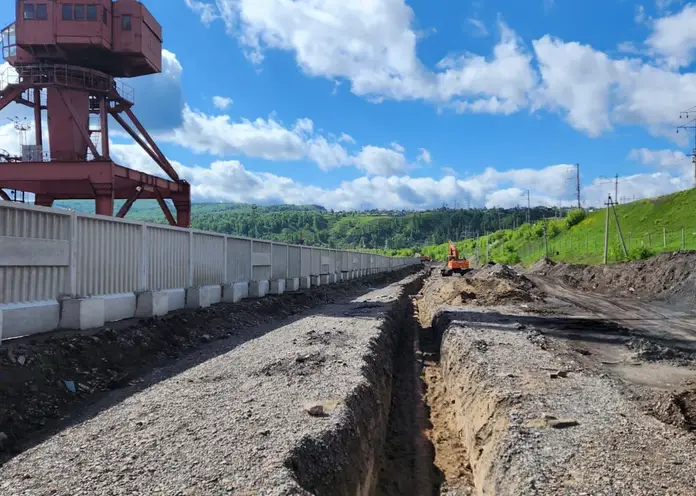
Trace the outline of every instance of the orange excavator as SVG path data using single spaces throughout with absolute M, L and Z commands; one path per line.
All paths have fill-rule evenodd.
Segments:
M 467 259 L 459 257 L 458 250 L 453 242 L 449 241 L 449 246 L 447 263 L 441 270 L 441 275 L 447 277 L 451 276 L 453 273 L 464 274 L 472 270 Z

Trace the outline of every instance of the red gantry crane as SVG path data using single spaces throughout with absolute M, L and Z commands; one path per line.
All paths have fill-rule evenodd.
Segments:
M 51 206 L 57 199 L 94 199 L 96 214 L 113 216 L 115 199 L 127 200 L 116 216 L 124 217 L 135 200 L 148 198 L 157 200 L 170 224 L 185 227 L 190 225 L 190 184 L 182 180 L 133 112 L 133 92 L 121 79 L 161 73 L 162 28 L 144 5 L 135 0 L 16 0 L 16 21 L 2 30 L 3 57 L 12 66 L 0 76 L 0 111 L 13 101 L 34 109 L 35 145 L 22 146 L 22 156 L 0 163 L 0 199 L 11 199 L 1 188 L 34 193 L 36 205 Z M 147 153 L 169 179 L 162 178 L 118 165 L 110 157 L 108 129 L 110 115 Z M 44 149 L 41 121 L 45 116 L 50 140 L 48 150 Z M 176 218 L 165 203 L 172 199 L 176 212 Z

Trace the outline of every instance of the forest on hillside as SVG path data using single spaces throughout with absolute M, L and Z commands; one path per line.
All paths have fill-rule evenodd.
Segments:
M 244 204 L 194 204 L 192 208 L 192 228 L 298 244 L 327 246 L 334 248 L 359 248 L 385 250 L 416 249 L 422 246 L 439 244 L 451 239 L 463 239 L 505 228 L 513 229 L 524 223 L 527 215 L 526 209 L 455 209 L 444 208 L 424 211 L 386 211 L 334 212 L 319 206 L 301 206 L 287 205 L 259 206 Z M 155 202 L 142 201 L 136 203 L 127 218 L 151 222 L 164 223 L 164 217 Z M 555 209 L 544 207 L 533 207 L 530 212 L 531 221 L 553 217 L 557 214 Z M 60 206 L 89 212 L 92 208 L 91 202 L 76 202 L 63 202 Z

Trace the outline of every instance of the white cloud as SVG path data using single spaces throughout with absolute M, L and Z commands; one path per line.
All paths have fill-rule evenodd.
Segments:
M 296 161 L 309 159 L 324 170 L 353 165 L 371 175 L 387 175 L 403 173 L 407 166 L 404 147 L 395 142 L 391 144 L 392 149 L 373 146 L 364 146 L 359 152 L 352 154 L 341 142 L 350 144 L 355 141 L 348 135 L 344 134 L 337 140 L 331 140 L 315 133 L 313 120 L 306 118 L 298 119 L 292 127 L 287 127 L 272 116 L 267 119 L 259 118 L 253 121 L 246 119 L 236 122 L 227 115 L 210 116 L 186 106 L 183 111 L 183 119 L 182 126 L 170 132 L 162 134 L 158 138 L 187 148 L 197 153 L 206 153 L 222 157 L 240 155 L 274 161 Z
M 213 99 L 213 103 L 216 108 L 220 110 L 226 110 L 233 104 L 233 100 L 231 98 L 227 97 L 218 96 L 214 96 Z
M 684 67 L 693 62 L 696 46 L 696 11 L 696 5 L 689 4 L 676 14 L 655 20 L 653 24 L 653 31 L 646 41 L 647 45 L 658 55 L 664 58 L 665 63 L 672 68 Z
M 371 146 L 364 146 L 361 150 L 352 160 L 353 164 L 360 169 L 371 175 L 389 176 L 404 172 L 407 166 L 407 162 L 405 157 L 401 151 Z
M 262 62 L 264 50 L 271 49 L 293 52 L 298 65 L 307 75 L 322 77 L 335 81 L 344 79 L 350 82 L 352 92 L 376 102 L 386 98 L 398 100 L 427 100 L 440 105 L 459 100 L 459 110 L 468 109 L 467 102 L 471 101 L 471 109 L 505 108 L 507 114 L 520 108 L 527 102 L 526 93 L 535 85 L 535 75 L 530 65 L 531 59 L 513 31 L 499 21 L 501 40 L 495 47 L 491 58 L 467 53 L 450 55 L 441 61 L 434 70 L 427 69 L 417 56 L 416 47 L 419 36 L 413 28 L 414 16 L 412 9 L 402 0 L 375 0 L 367 2 L 347 2 L 339 0 L 215 0 L 216 12 L 224 21 L 228 29 L 249 52 L 248 58 L 257 63 Z M 478 101 L 498 101 L 496 105 L 481 105 Z
M 399 153 L 403 153 L 405 150 L 405 148 L 403 146 L 396 142 L 392 142 L 390 145 L 390 147 Z
M 643 5 L 640 4 L 635 6 L 635 10 L 634 21 L 639 24 L 641 24 L 646 21 L 646 16 L 645 9 Z
M 344 142 L 350 144 L 354 144 L 356 143 L 355 139 L 351 136 L 345 133 L 342 133 L 339 139 L 340 142 Z
M 467 22 L 471 27 L 471 33 L 475 36 L 483 37 L 488 35 L 488 31 L 484 23 L 480 19 L 474 18 L 467 18 Z
M 665 149 L 661 150 L 651 150 L 647 148 L 642 148 L 638 149 L 632 149 L 629 153 L 628 157 L 645 165 L 655 165 L 664 168 L 678 169 L 681 170 L 693 168 L 689 157 L 681 151 Z
M 518 169 L 500 170 L 489 168 L 479 174 L 459 179 L 454 171 L 443 170 L 445 176 L 439 179 L 429 177 L 417 178 L 406 175 L 374 175 L 343 182 L 336 188 L 322 188 L 300 183 L 290 178 L 273 174 L 249 171 L 240 161 L 224 159 L 203 167 L 197 165 L 189 166 L 172 160 L 172 164 L 181 176 L 191 182 L 193 201 L 219 201 L 300 204 L 319 204 L 329 208 L 344 210 L 358 209 L 362 206 L 385 209 L 414 209 L 437 208 L 444 202 L 450 204 L 470 205 L 474 207 L 512 207 L 526 204 L 526 190 L 530 190 L 532 205 L 575 205 L 574 192 L 573 167 L 564 163 L 539 169 Z M 645 173 L 620 178 L 619 197 L 640 198 L 660 195 L 691 187 L 692 178 L 687 167 L 676 175 L 665 172 Z M 161 176 L 154 163 L 136 144 L 112 144 L 112 153 L 117 160 L 125 165 Z M 596 180 L 582 189 L 583 203 L 587 206 L 601 206 L 609 193 L 613 194 L 613 182 Z M 642 152 L 638 152 L 650 162 L 655 162 Z M 394 150 L 382 149 L 395 154 Z
M 423 148 L 419 148 L 419 154 L 417 160 L 420 162 L 427 164 L 431 164 L 432 160 L 431 154 L 427 149 Z
M 214 6 L 203 2 L 198 0 L 185 0 L 186 5 L 200 16 L 201 20 L 205 25 L 209 25 L 213 21 L 218 18 L 216 11 Z

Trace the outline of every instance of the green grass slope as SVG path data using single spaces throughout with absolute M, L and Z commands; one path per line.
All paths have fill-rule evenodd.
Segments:
M 570 211 L 564 219 L 550 219 L 523 226 L 516 230 L 502 230 L 476 240 L 464 240 L 456 243 L 463 255 L 470 257 L 480 254 L 481 262 L 489 261 L 530 264 L 543 257 L 546 252 L 544 237 L 544 224 L 548 233 L 547 239 L 549 256 L 554 260 L 572 263 L 599 264 L 603 262 L 606 209 L 584 212 Z M 609 226 L 608 261 L 613 262 L 650 257 L 656 253 L 684 249 L 696 249 L 696 189 L 655 198 L 637 201 L 616 207 L 616 213 L 628 255 L 624 254 L 617 228 L 614 213 L 610 211 Z M 424 247 L 423 253 L 443 260 L 447 252 L 447 244 Z

